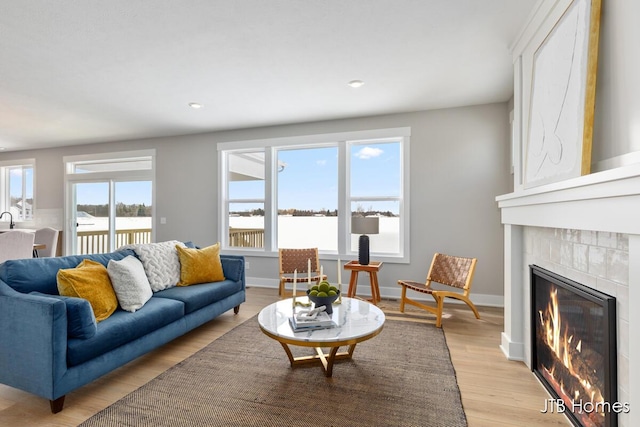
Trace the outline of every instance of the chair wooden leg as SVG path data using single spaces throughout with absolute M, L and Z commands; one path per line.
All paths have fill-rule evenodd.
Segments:
M 461 299 L 470 307 L 473 312 L 476 318 L 476 319 L 480 319 L 480 316 L 478 311 L 474 304 L 467 298 L 463 298 L 465 299 Z
M 284 280 L 281 279 L 280 281 L 279 288 L 279 296 L 282 297 L 284 293 L 285 284 Z
M 437 310 L 436 317 L 437 315 L 436 322 L 436 327 L 441 328 L 442 326 L 442 318 L 443 308 L 444 298 L 440 297 L 434 295 L 434 299 L 436 300 L 437 306 Z
M 401 295 L 400 308 L 400 312 L 403 313 L 404 313 L 405 308 L 406 290 L 407 292 L 406 286 L 401 286 L 402 288 Z

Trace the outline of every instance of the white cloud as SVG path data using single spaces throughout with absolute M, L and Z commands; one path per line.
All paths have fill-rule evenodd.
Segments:
M 317 159 L 316 164 L 320 166 L 325 166 L 326 164 L 326 160 L 318 160 Z
M 371 158 L 380 156 L 383 152 L 383 150 L 378 148 L 368 147 L 364 147 L 358 151 L 355 155 L 357 158 L 365 160 Z

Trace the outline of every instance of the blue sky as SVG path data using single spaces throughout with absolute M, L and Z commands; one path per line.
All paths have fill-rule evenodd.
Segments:
M 280 150 L 278 154 L 279 164 L 285 163 L 284 169 L 278 173 L 278 209 L 295 208 L 305 210 L 337 209 L 338 173 L 338 147 L 327 147 L 324 148 Z M 351 146 L 351 190 L 353 196 L 398 196 L 400 187 L 400 144 L 394 143 L 357 145 Z M 230 183 L 230 197 L 235 199 L 252 198 L 261 198 L 264 194 L 264 181 L 241 181 Z M 375 209 L 397 211 L 397 204 L 381 203 L 364 203 L 363 208 L 367 209 L 371 206 Z M 256 208 L 256 204 L 244 207 Z

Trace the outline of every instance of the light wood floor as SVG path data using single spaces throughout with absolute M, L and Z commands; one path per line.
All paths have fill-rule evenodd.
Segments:
M 570 425 L 562 415 L 541 413 L 548 395 L 523 363 L 507 361 L 499 348 L 503 320 L 502 309 L 479 307 L 482 319 L 477 321 L 469 309 L 458 305 L 447 305 L 444 311 L 452 316 L 442 322 L 456 372 L 464 406 L 470 426 L 531 426 Z M 260 309 L 277 299 L 277 289 L 248 288 L 247 302 L 243 304 L 237 316 L 231 311 L 182 337 L 144 356 L 76 391 L 67 395 L 64 410 L 57 414 L 50 414 L 49 401 L 0 384 L 0 426 L 6 427 L 41 426 L 75 426 L 192 354 L 234 327 L 258 313 Z M 386 311 L 389 319 L 395 317 L 393 308 Z M 385 300 L 385 306 L 394 306 L 395 302 Z M 339 377 L 339 365 L 334 373 Z

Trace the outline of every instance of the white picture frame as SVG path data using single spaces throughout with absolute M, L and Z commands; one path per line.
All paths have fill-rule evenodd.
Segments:
M 572 178 L 590 173 L 595 101 L 595 93 L 601 0 L 573 0 L 535 51 L 533 61 L 530 102 L 524 163 L 523 182 L 525 188 L 533 187 Z

